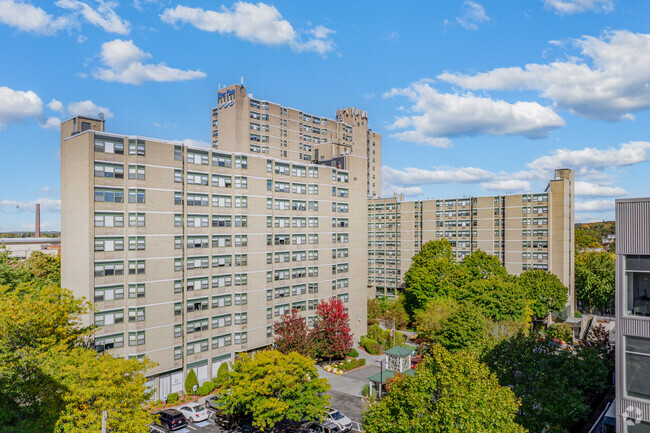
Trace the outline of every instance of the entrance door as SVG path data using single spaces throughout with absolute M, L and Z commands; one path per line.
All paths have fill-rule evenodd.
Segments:
M 200 387 L 204 382 L 208 380 L 208 367 L 207 363 L 204 365 L 200 366 L 196 368 L 197 379 Z
M 178 371 L 178 372 L 171 373 L 171 392 L 180 393 L 182 393 L 183 389 L 183 375 L 182 371 Z
M 171 375 L 169 374 L 165 374 L 167 375 L 163 375 L 159 376 L 159 399 L 162 400 L 166 400 L 168 394 L 172 392 L 171 389 Z

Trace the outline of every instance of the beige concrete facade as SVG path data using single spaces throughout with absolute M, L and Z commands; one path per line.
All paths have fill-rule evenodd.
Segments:
M 559 169 L 543 193 L 414 201 L 404 201 L 403 197 L 373 199 L 368 201 L 368 255 L 368 278 L 369 296 L 395 296 L 403 287 L 403 278 L 411 263 L 411 259 L 426 241 L 445 239 L 451 242 L 456 257 L 459 262 L 467 255 L 480 249 L 499 258 L 504 264 L 509 273 L 517 275 L 528 269 L 544 269 L 556 274 L 569 291 L 566 313 L 572 315 L 574 303 L 574 171 L 569 169 Z
M 124 357 L 147 356 L 160 365 L 148 373 L 159 398 L 181 390 L 186 372 L 193 367 L 201 382 L 215 376 L 220 363 L 233 360 L 237 353 L 257 350 L 273 343 L 272 324 L 284 313 L 295 307 L 313 321 L 316 302 L 334 297 L 342 299 L 348 309 L 355 339 L 366 333 L 367 255 L 368 136 L 366 114 L 356 109 L 339 110 L 341 121 L 319 117 L 248 97 L 242 85 L 220 89 L 217 107 L 212 110 L 212 149 L 193 147 L 180 143 L 105 132 L 103 120 L 74 118 L 62 123 L 62 285 L 93 302 L 94 315 L 85 319 L 100 326 L 94 335 L 96 347 Z M 342 138 L 348 128 L 359 142 Z M 82 120 L 95 126 L 80 130 Z M 376 148 L 382 138 L 375 134 Z

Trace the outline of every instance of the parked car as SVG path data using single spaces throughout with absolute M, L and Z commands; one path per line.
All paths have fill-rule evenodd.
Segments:
M 161 426 L 167 431 L 171 431 L 179 429 L 187 426 L 187 421 L 184 415 L 179 411 L 175 409 L 165 409 L 159 413 L 159 418 Z
M 230 429 L 238 424 L 239 418 L 235 415 L 224 412 L 222 408 L 222 403 L 218 400 L 218 396 L 212 395 L 206 398 L 205 405 L 215 411 L 215 422 L 223 427 L 223 428 Z
M 189 403 L 177 409 L 191 422 L 198 422 L 206 420 L 209 418 L 209 412 L 201 405 L 197 403 Z
M 349 418 L 339 411 L 334 409 L 328 408 L 325 412 L 325 421 L 329 421 L 335 424 L 339 427 L 342 432 L 350 431 L 352 427 L 352 423 Z
M 329 421 L 326 421 L 322 423 L 310 423 L 300 428 L 304 428 L 301 430 L 297 430 L 297 433 L 341 433 L 342 431 L 339 426 L 334 423 Z

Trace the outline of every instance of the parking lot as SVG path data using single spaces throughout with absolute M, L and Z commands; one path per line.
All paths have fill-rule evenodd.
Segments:
M 352 431 L 361 431 L 360 426 L 362 407 L 362 400 L 358 397 L 335 391 L 330 391 L 331 399 L 330 403 L 331 407 L 338 409 L 350 418 L 353 422 L 353 426 Z M 219 426 L 215 421 L 215 414 L 214 410 L 208 408 L 210 415 L 208 420 L 196 423 L 190 424 L 183 428 L 173 432 L 178 433 L 223 433 L 228 432 L 249 433 L 258 432 L 260 431 L 249 425 L 240 426 L 232 430 L 226 430 Z M 163 433 L 166 431 L 159 425 L 155 424 L 150 427 L 150 433 Z

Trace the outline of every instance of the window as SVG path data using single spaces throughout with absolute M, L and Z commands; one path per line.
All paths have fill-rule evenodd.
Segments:
M 129 139 L 129 154 L 132 155 L 145 156 L 145 141 L 140 139 Z
M 625 256 L 625 269 L 626 305 L 625 311 L 627 315 L 650 316 L 650 256 L 632 255 Z
M 204 331 L 209 329 L 209 321 L 206 317 L 205 319 L 201 319 L 189 321 L 187 323 L 187 334 Z
M 200 353 L 208 350 L 208 339 L 203 339 L 205 340 L 201 340 L 187 343 L 187 354 L 190 355 L 196 353 Z
M 195 150 L 189 150 L 188 148 L 187 155 L 187 162 L 190 163 L 202 165 L 208 165 L 208 152 L 203 152 Z
M 129 273 L 130 275 L 143 274 L 145 273 L 145 261 L 143 260 L 130 260 L 129 263 Z
M 200 248 L 205 248 L 209 247 L 209 239 L 207 235 L 203 236 L 188 236 L 187 239 L 187 248 L 191 249 Z M 181 236 L 181 240 L 182 242 L 182 238 Z M 206 219 L 207 221 L 207 216 Z
M 212 317 L 212 328 L 215 329 L 226 327 L 232 325 L 232 315 L 230 314 L 224 314 L 226 315 L 221 315 Z
M 647 373 L 650 366 L 650 339 L 641 337 L 625 336 L 625 364 L 624 362 L 625 389 L 627 396 L 633 397 L 645 400 L 650 400 L 650 384 L 647 379 Z
M 318 250 L 309 250 L 308 255 L 309 261 L 318 260 L 319 255 Z
M 237 305 L 246 305 L 247 303 L 247 294 L 245 293 L 235 293 L 234 298 L 234 304 Z
M 94 191 L 95 202 L 106 202 L 123 203 L 124 199 L 124 193 L 123 189 L 111 188 L 100 188 L 96 187 Z
M 129 308 L 128 312 L 129 316 L 129 322 L 138 322 L 145 321 L 145 309 L 144 307 L 140 307 L 138 308 Z
M 219 195 L 213 194 L 212 197 L 212 206 L 215 207 L 231 207 L 232 205 L 232 200 L 231 196 L 227 195 Z M 189 194 L 188 196 L 188 201 L 189 199 Z
M 124 274 L 124 263 L 121 261 L 117 262 L 107 262 L 95 263 L 94 268 L 94 277 L 111 276 L 119 276 Z
M 129 165 L 128 172 L 129 170 L 129 179 L 145 180 L 145 167 L 140 165 Z
M 228 267 L 232 266 L 232 256 L 230 255 L 213 255 L 212 258 L 212 267 Z
M 232 187 L 232 180 L 231 176 L 229 176 L 213 174 L 212 177 L 212 186 L 215 187 L 229 188 Z
M 212 247 L 228 247 L 232 246 L 232 236 L 230 235 L 213 235 L 212 240 Z
M 302 177 L 306 177 L 306 168 L 305 166 L 301 166 L 293 165 L 292 170 L 292 174 L 293 176 Z
M 318 201 L 309 201 L 308 203 L 308 207 L 309 211 L 318 211 L 319 209 Z
M 144 227 L 145 225 L 145 214 L 143 213 L 129 213 L 129 226 L 132 227 Z
M 214 166 L 230 168 L 232 165 L 232 158 L 230 155 L 215 153 L 213 153 L 212 158 L 212 165 Z
M 124 311 L 121 309 L 117 310 L 104 311 L 96 312 L 94 316 L 94 324 L 98 326 L 106 326 L 124 322 Z
M 239 333 L 235 333 L 235 344 L 245 344 L 247 341 L 247 332 L 243 332 Z
M 124 178 L 124 168 L 122 164 L 112 164 L 95 162 L 94 167 L 94 173 L 95 177 L 116 178 Z
M 204 173 L 198 173 L 188 172 L 187 175 L 187 184 L 196 185 L 202 185 L 207 186 L 208 184 L 208 174 Z
M 214 288 L 223 287 L 227 287 L 232 285 L 232 275 L 228 274 L 224 275 L 213 275 L 212 278 L 212 287 Z
M 308 171 L 310 179 L 311 178 L 318 178 L 318 167 L 309 167 Z
M 235 218 L 235 227 L 247 227 L 247 216 L 245 215 L 236 215 Z
M 190 312 L 206 310 L 209 308 L 208 299 L 209 298 L 195 298 L 193 299 L 188 299 L 187 302 L 187 311 Z
M 174 217 L 174 226 L 177 227 L 182 227 L 183 225 L 183 221 L 182 214 L 175 214 Z M 188 227 L 189 225 L 189 220 L 188 222 Z
M 212 348 L 214 349 L 231 345 L 232 343 L 232 339 L 231 334 L 224 334 L 226 335 L 217 336 L 212 338 Z
M 223 295 L 213 296 L 212 299 L 212 307 L 215 308 L 221 308 L 229 306 L 233 305 L 232 304 L 232 295 L 228 294 L 227 295 Z
M 116 286 L 95 287 L 94 292 L 94 302 L 117 300 L 116 299 L 124 299 L 124 288 L 121 284 Z
M 99 350 L 109 350 L 115 348 L 119 348 L 124 346 L 124 338 L 123 334 L 113 334 L 115 335 L 97 336 L 95 339 L 95 347 Z
M 99 237 L 95 238 L 94 245 L 94 251 L 104 251 L 108 252 L 115 251 L 124 251 L 124 239 L 121 237 Z
M 235 325 L 238 325 L 247 324 L 247 313 L 245 312 L 241 313 L 235 313 Z
M 247 235 L 235 235 L 235 247 L 246 247 L 247 245 Z
M 95 213 L 94 219 L 95 223 L 95 227 L 124 227 L 124 215 L 121 213 Z
M 235 168 L 240 169 L 247 169 L 247 156 L 237 155 L 235 157 Z
M 195 291 L 208 289 L 209 285 L 209 281 L 208 277 L 201 277 L 199 278 L 189 278 L 187 284 L 187 291 Z
M 247 258 L 248 258 L 247 254 L 236 254 L 235 257 L 235 266 L 246 266 L 248 265 L 248 261 Z
M 213 215 L 212 218 L 212 227 L 231 227 L 232 225 L 232 217 L 228 215 Z
M 100 152 L 116 154 L 124 154 L 124 143 L 122 139 L 118 138 L 108 137 L 104 137 L 99 135 L 95 135 L 94 149 L 96 152 Z
M 187 268 L 188 270 L 195 269 L 205 269 L 209 267 L 208 258 L 207 256 L 201 256 L 197 257 L 188 257 L 187 260 Z
M 187 226 L 190 227 L 208 227 L 209 225 L 208 215 L 188 215 L 187 218 Z M 181 227 L 182 225 L 182 219 L 181 221 Z
M 247 196 L 235 196 L 235 207 L 238 208 L 247 208 L 248 206 L 248 200 Z
M 247 177 L 237 176 L 235 178 L 235 188 L 246 189 L 247 187 Z
M 145 203 L 145 190 L 141 189 L 129 189 L 129 203 Z
M 177 145 L 175 145 L 174 148 L 174 160 L 182 161 L 183 155 L 183 146 Z
M 145 237 L 135 237 L 131 236 L 130 238 L 129 236 L 129 250 L 145 250 Z

